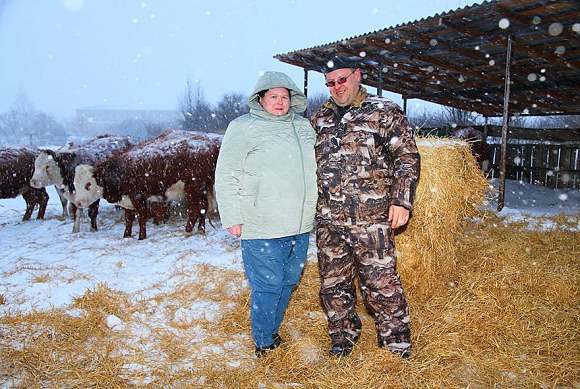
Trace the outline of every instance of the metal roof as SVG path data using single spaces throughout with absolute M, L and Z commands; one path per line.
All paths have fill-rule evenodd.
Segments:
M 447 106 L 480 113 L 485 116 L 503 116 L 506 73 L 510 76 L 509 113 L 514 114 L 541 116 L 545 115 L 580 114 L 580 0 L 499 0 L 489 1 L 400 25 L 310 48 L 273 56 L 278 60 L 310 70 L 319 71 L 333 55 L 346 55 L 359 60 L 364 75 L 363 84 L 400 94 L 405 99 L 416 98 Z M 511 61 L 507 72 L 508 36 L 513 36 Z

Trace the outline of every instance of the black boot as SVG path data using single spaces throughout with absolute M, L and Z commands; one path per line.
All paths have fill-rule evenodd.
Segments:
M 255 354 L 257 358 L 260 358 L 264 356 L 269 352 L 278 347 L 274 344 L 264 347 L 256 347 L 255 350 Z
M 337 343 L 332 345 L 329 351 L 329 355 L 331 356 L 338 357 L 345 357 L 349 355 L 352 351 L 354 343 L 350 342 L 343 342 L 341 343 Z
M 255 353 L 256 357 L 260 358 L 264 356 L 270 351 L 275 349 L 278 348 L 283 341 L 281 337 L 280 337 L 278 333 L 272 335 L 272 337 L 274 341 L 271 345 L 264 347 L 256 347 L 255 349 Z
M 277 346 L 275 347 L 279 347 L 284 340 L 282 339 L 278 333 L 274 333 L 272 337 L 274 341 L 274 343 L 273 344 Z

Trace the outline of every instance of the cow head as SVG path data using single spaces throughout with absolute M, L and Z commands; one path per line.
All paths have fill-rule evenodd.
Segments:
M 75 205 L 80 208 L 83 208 L 88 206 L 97 200 L 103 197 L 103 188 L 97 184 L 97 182 L 94 176 L 94 168 L 89 165 L 81 165 L 76 166 L 75 171 L 74 186 L 76 191 L 75 196 Z
M 59 167 L 55 159 L 55 153 L 51 150 L 44 150 L 35 158 L 35 168 L 30 184 L 33 188 L 42 188 L 49 185 L 55 185 L 62 189 L 64 180 Z

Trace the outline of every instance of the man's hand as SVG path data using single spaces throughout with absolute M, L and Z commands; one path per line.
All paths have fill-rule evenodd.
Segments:
M 388 221 L 391 222 L 391 228 L 394 229 L 405 225 L 408 221 L 410 212 L 406 208 L 399 206 L 391 205 L 389 211 L 389 216 Z
M 240 238 L 242 230 L 242 225 L 238 224 L 239 225 L 235 225 L 227 229 L 228 232 L 233 235 Z

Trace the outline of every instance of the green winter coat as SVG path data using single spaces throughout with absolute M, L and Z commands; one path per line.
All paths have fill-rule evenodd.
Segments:
M 217 162 L 215 187 L 218 206 L 223 228 L 228 228 L 238 224 L 242 225 L 242 239 L 269 239 L 305 233 L 312 231 L 317 199 L 316 164 L 314 150 L 316 135 L 308 120 L 296 113 L 305 111 L 307 104 L 306 97 L 289 77 L 280 72 L 266 72 L 259 79 L 253 92 L 248 101 L 250 113 L 237 118 L 230 123 L 224 137 Z M 286 87 L 290 92 L 290 112 L 283 116 L 276 116 L 266 112 L 259 102 L 259 92 L 278 87 Z

